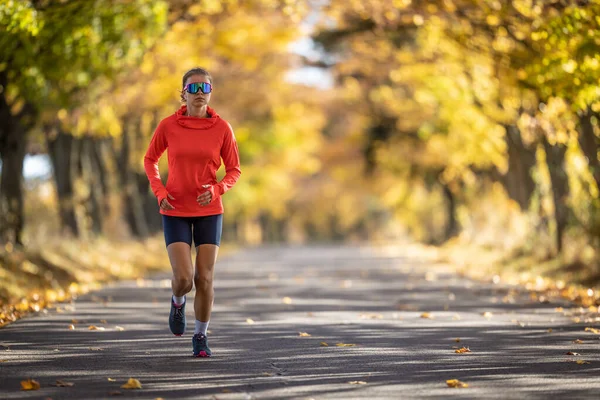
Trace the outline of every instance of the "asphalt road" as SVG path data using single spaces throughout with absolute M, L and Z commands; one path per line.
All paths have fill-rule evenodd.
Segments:
M 600 336 L 584 328 L 599 326 L 596 315 L 583 314 L 566 303 L 535 301 L 526 290 L 499 284 L 474 282 L 418 258 L 406 256 L 401 249 L 392 253 L 368 248 L 331 246 L 327 247 L 276 247 L 247 250 L 220 259 L 216 268 L 216 295 L 209 337 L 213 358 L 192 358 L 193 313 L 190 301 L 187 311 L 188 331 L 182 338 L 171 335 L 167 323 L 170 293 L 168 276 L 117 284 L 79 298 L 74 303 L 20 320 L 0 330 L 0 399 L 130 398 L 151 399 L 283 399 L 514 398 L 600 398 Z M 22 391 L 20 382 L 31 378 L 40 383 L 40 390 Z M 121 389 L 130 377 L 140 381 L 142 389 Z M 450 388 L 445 381 L 455 378 L 470 385 L 466 388 Z M 454 351 L 465 345 L 471 351 L 460 355 Z M 68 387 L 53 386 L 58 381 L 74 384 Z

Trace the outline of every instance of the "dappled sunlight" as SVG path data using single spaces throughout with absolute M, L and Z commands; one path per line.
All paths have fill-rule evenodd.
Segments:
M 404 393 L 448 396 L 445 380 L 458 379 L 468 384 L 469 396 L 499 398 L 501 393 L 569 393 L 583 383 L 588 391 L 600 390 L 596 377 L 600 355 L 596 345 L 599 336 L 571 320 L 568 304 L 531 302 L 528 291 L 498 284 L 477 285 L 460 277 L 445 277 L 444 272 L 437 273 L 438 280 L 424 279 L 423 266 L 404 256 L 379 265 L 378 255 L 350 247 L 322 247 L 257 249 L 229 255 L 219 262 L 215 306 L 208 336 L 215 357 L 204 360 L 191 358 L 190 330 L 181 338 L 170 335 L 167 320 L 170 290 L 165 276 L 111 285 L 100 292 L 79 297 L 68 311 L 57 313 L 53 310 L 5 327 L 0 337 L 0 354 L 3 386 L 26 377 L 12 375 L 21 365 L 32 369 L 31 376 L 42 383 L 42 393 L 50 393 L 47 383 L 62 378 L 75 382 L 69 393 L 90 390 L 116 390 L 130 377 L 140 380 L 145 397 L 211 395 L 226 398 L 246 393 L 265 398 L 289 398 L 304 396 L 348 397 L 377 388 L 378 395 L 385 397 Z M 357 281 L 350 291 L 326 278 L 341 274 Z M 196 371 L 203 376 L 196 380 L 178 372 L 181 368 Z M 188 325 L 192 320 L 192 291 L 188 296 Z M 510 291 L 514 299 L 512 303 L 498 301 Z M 462 346 L 471 352 L 456 354 Z M 278 274 L 278 280 L 268 280 L 272 273 Z M 360 273 L 369 264 L 368 275 Z M 105 330 L 88 330 L 91 325 Z M 323 250 L 324 258 L 314 256 Z M 579 365 L 577 359 L 591 363 Z M 424 319 L 424 310 L 432 315 Z

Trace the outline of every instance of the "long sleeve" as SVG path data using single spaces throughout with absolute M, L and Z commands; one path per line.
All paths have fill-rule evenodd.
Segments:
M 225 166 L 226 172 L 224 177 L 215 187 L 215 191 L 218 196 L 222 195 L 234 186 L 241 174 L 239 155 L 239 151 L 233 130 L 229 124 L 228 125 L 229 129 L 225 134 L 220 154 Z
M 144 158 L 144 165 L 145 171 L 150 183 L 151 188 L 157 199 L 160 206 L 161 200 L 167 197 L 167 191 L 161 180 L 159 171 L 158 162 L 161 156 L 167 148 L 167 142 L 164 130 L 162 124 L 159 124 L 152 138 Z

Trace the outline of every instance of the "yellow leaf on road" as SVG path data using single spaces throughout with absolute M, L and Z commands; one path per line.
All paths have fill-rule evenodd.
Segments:
M 368 383 L 364 381 L 350 381 L 347 383 L 352 384 L 364 385 Z
M 434 318 L 432 314 L 428 312 L 423 312 L 425 313 L 422 313 L 420 317 L 426 319 L 432 319 Z
M 19 382 L 21 383 L 21 390 L 39 390 L 40 388 L 40 383 L 32 379 L 28 379 L 28 380 Z
M 110 377 L 106 379 L 110 382 L 114 382 L 117 380 L 113 378 L 111 378 Z
M 483 313 L 482 312 L 482 316 L 485 318 L 489 319 L 494 315 L 491 312 L 487 311 Z
M 116 326 L 115 329 L 118 331 L 122 331 L 126 330 L 124 328 L 120 326 Z
M 91 325 L 87 328 L 90 330 L 98 330 L 102 331 L 106 329 L 103 327 L 98 327 L 94 325 Z
M 585 364 L 590 364 L 590 362 L 589 361 L 581 360 L 577 360 L 576 363 L 580 365 Z
M 446 380 L 448 387 L 455 388 L 467 388 L 468 386 L 468 384 L 460 381 L 456 379 L 452 379 L 450 380 Z
M 585 342 L 581 341 L 583 340 L 577 339 L 572 342 L 576 344 L 581 344 Z
M 75 326 L 71 324 L 70 326 L 69 324 L 69 330 L 75 330 Z
M 246 320 L 246 323 L 250 324 L 254 324 L 255 322 L 255 321 L 249 318 Z
M 310 337 L 311 335 L 309 333 L 303 332 L 299 332 L 299 336 L 302 337 Z
M 292 299 L 289 297 L 284 297 L 282 300 L 284 304 L 292 304 Z
M 471 352 L 471 351 L 468 347 L 464 347 L 464 345 L 462 348 L 455 350 L 455 353 L 464 353 Z
M 63 380 L 57 380 L 55 385 L 53 386 L 62 387 L 71 387 L 75 384 L 74 383 L 62 381 Z
M 340 343 L 336 343 L 336 346 L 339 347 L 354 347 L 357 345 L 355 344 Z
M 320 346 L 324 347 L 328 347 L 329 346 L 326 342 L 322 342 L 321 341 Z
M 591 327 L 586 327 L 585 330 L 587 332 L 591 332 L 596 334 L 600 334 L 600 329 L 595 328 Z
M 455 341 L 456 343 L 457 341 L 457 343 L 461 341 L 461 339 L 460 338 L 456 338 Z
M 126 389 L 141 389 L 142 387 L 141 383 L 139 380 L 132 378 L 128 378 L 130 379 L 126 383 L 121 386 L 121 388 Z
M 579 356 L 580 355 L 579 353 L 568 351 L 570 352 L 564 353 L 567 355 Z

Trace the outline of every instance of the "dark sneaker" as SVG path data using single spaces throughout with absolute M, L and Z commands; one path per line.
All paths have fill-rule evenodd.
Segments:
M 193 347 L 193 355 L 196 357 L 211 357 L 211 351 L 207 343 L 207 337 L 200 333 L 194 335 L 192 339 Z
M 176 306 L 172 298 L 171 299 L 171 309 L 169 319 L 169 326 L 172 333 L 177 336 L 181 336 L 185 331 L 186 327 L 185 308 L 185 302 L 180 306 Z

